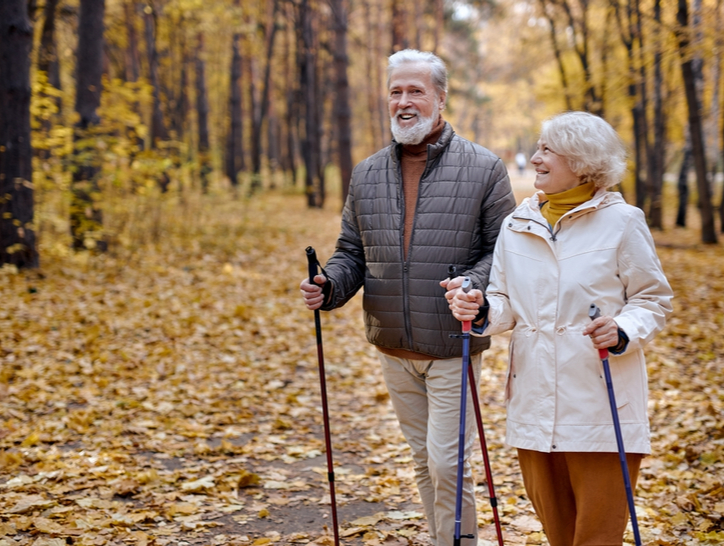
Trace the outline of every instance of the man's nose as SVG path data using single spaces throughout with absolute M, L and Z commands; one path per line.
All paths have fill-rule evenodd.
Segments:
M 400 96 L 399 103 L 400 108 L 404 108 L 410 104 L 410 95 L 406 92 L 402 92 Z

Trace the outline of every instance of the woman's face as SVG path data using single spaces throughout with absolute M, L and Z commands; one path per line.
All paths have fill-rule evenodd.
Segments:
M 537 144 L 537 150 L 530 160 L 536 171 L 535 187 L 547 194 L 553 194 L 562 192 L 573 188 L 579 185 L 581 181 L 577 175 L 571 170 L 566 159 L 553 151 L 545 141 L 540 140 Z

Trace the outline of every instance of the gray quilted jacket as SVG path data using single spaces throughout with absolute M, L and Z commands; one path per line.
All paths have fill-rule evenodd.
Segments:
M 484 289 L 487 285 L 495 243 L 502 220 L 515 208 L 515 202 L 506 169 L 502 161 L 488 150 L 456 135 L 447 122 L 436 145 L 429 145 L 427 163 L 420 182 L 418 198 L 407 261 L 403 257 L 404 200 L 400 164 L 401 145 L 394 143 L 358 164 L 353 171 L 349 194 L 343 212 L 341 232 L 334 253 L 324 267 L 333 287 L 331 297 L 321 309 L 330 310 L 344 305 L 360 288 L 364 288 L 363 305 L 367 339 L 374 345 L 390 349 L 403 349 L 438 358 L 461 357 L 462 345 L 460 339 L 451 339 L 448 334 L 460 332 L 460 324 L 451 314 L 438 281 L 447 277 L 449 264 L 456 265 L 459 273 L 469 276 L 476 288 Z M 477 354 L 490 346 L 489 338 L 472 338 L 470 354 Z

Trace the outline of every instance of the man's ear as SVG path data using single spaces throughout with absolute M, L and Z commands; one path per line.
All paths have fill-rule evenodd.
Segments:
M 445 110 L 446 102 L 446 92 L 441 92 L 438 98 L 439 102 L 439 111 L 441 112 Z

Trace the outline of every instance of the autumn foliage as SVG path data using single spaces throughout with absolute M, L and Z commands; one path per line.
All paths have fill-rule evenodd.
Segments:
M 44 247 L 42 269 L 20 272 L 8 265 L 0 273 L 0 545 L 151 545 L 330 544 L 328 495 L 313 319 L 301 303 L 297 285 L 306 273 L 305 246 L 313 245 L 322 261 L 331 254 L 339 223 L 338 212 L 306 208 L 304 196 L 273 192 L 248 202 L 210 195 L 134 197 L 105 213 L 119 240 L 105 256 L 86 251 L 70 254 L 64 245 Z M 676 294 L 674 315 L 666 329 L 648 348 L 653 454 L 645 459 L 635 501 L 646 545 L 721 544 L 724 539 L 724 399 L 720 391 L 724 376 L 722 248 L 700 246 L 695 228 L 655 234 L 662 263 Z M 359 296 L 342 309 L 322 315 L 341 530 L 345 544 L 425 544 L 425 528 L 413 478 L 410 453 L 391 409 L 374 351 L 364 340 Z M 504 446 L 503 386 L 507 354 L 507 338 L 499 337 L 485 356 L 480 394 L 506 544 L 547 544 L 523 488 L 513 449 Z M 481 539 L 495 541 L 480 452 L 474 454 Z

